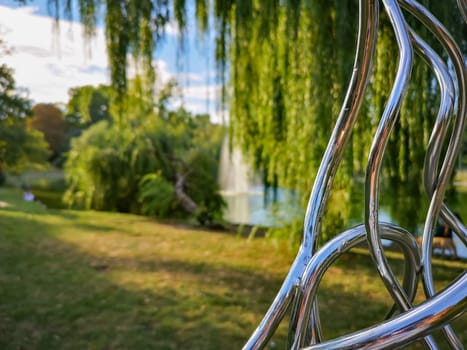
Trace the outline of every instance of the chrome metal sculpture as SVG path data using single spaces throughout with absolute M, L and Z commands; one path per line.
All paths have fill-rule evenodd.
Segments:
M 292 308 L 288 345 L 292 349 L 392 349 L 419 339 L 423 341 L 429 349 L 439 349 L 430 333 L 442 327 L 448 342 L 453 349 L 464 349 L 449 324 L 452 320 L 464 313 L 467 307 L 467 272 L 463 274 L 442 292 L 438 293 L 434 289 L 431 266 L 431 246 L 434 228 L 439 216 L 450 225 L 463 243 L 467 245 L 467 230 L 443 202 L 447 181 L 452 171 L 460 145 L 467 113 L 467 69 L 459 48 L 441 23 L 429 12 L 414 0 L 382 0 L 383 7 L 391 21 L 400 51 L 397 75 L 371 147 L 365 181 L 365 223 L 340 234 L 317 251 L 320 224 L 340 161 L 368 85 L 377 40 L 379 9 L 379 0 L 359 0 L 359 32 L 353 72 L 342 108 L 321 163 L 310 197 L 305 217 L 303 238 L 299 251 L 281 288 L 260 324 L 243 349 L 261 349 L 266 346 L 290 306 Z M 379 175 L 386 146 L 407 88 L 413 63 L 413 50 L 422 57 L 435 73 L 440 89 L 440 106 L 428 147 L 424 170 L 424 182 L 430 202 L 424 227 L 421 255 L 413 236 L 403 228 L 392 224 L 379 222 L 378 213 Z M 316 295 L 321 278 L 327 269 L 339 256 L 358 244 L 365 242 L 365 237 L 381 278 L 401 314 L 373 327 L 335 339 L 322 341 L 318 304 Z M 448 55 L 452 67 L 451 71 L 432 48 L 427 45 L 406 23 L 401 8 L 419 20 L 439 41 Z M 401 286 L 388 264 L 382 245 L 382 239 L 392 240 L 401 246 L 407 261 L 405 275 Z M 427 300 L 414 308 L 413 304 L 420 274 L 422 279 Z M 457 0 L 462 17 L 467 21 L 467 0 Z M 441 145 L 450 136 L 448 149 L 441 164 Z

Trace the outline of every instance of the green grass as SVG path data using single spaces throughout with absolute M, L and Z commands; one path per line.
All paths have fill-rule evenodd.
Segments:
M 0 349 L 202 349 L 240 349 L 260 321 L 276 293 L 295 254 L 264 239 L 246 240 L 232 235 L 161 224 L 143 217 L 113 213 L 82 212 L 46 209 L 38 204 L 21 201 L 21 190 L 0 188 Z M 321 284 L 319 293 L 320 311 L 326 338 L 335 337 L 373 324 L 382 320 L 391 303 L 366 254 L 358 251 L 343 257 L 331 267 Z M 436 260 L 434 268 L 437 288 L 442 288 L 465 270 L 467 263 Z M 465 315 L 452 324 L 463 342 L 467 343 L 467 320 Z M 288 327 L 282 324 L 274 340 L 278 349 L 283 348 Z M 400 272 L 403 263 L 400 255 L 392 252 L 390 262 Z M 423 301 L 420 294 L 416 303 Z

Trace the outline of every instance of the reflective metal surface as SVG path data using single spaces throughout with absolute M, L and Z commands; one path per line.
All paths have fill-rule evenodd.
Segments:
M 370 149 L 365 180 L 365 222 L 340 234 L 317 251 L 321 222 L 334 179 L 369 82 L 378 33 L 379 2 L 375 0 L 359 0 L 359 30 L 353 72 L 342 108 L 325 152 L 312 189 L 305 217 L 302 242 L 297 255 L 277 295 L 260 324 L 245 345 L 243 349 L 261 349 L 265 347 L 290 307 L 289 349 L 392 349 L 417 340 L 423 341 L 428 349 L 439 349 L 431 334 L 434 330 L 443 329 L 447 342 L 453 350 L 464 348 L 448 323 L 464 313 L 467 307 L 467 273 L 463 274 L 443 291 L 435 292 L 431 267 L 431 254 L 434 228 L 440 216 L 450 226 L 463 243 L 467 245 L 467 230 L 443 202 L 447 183 L 452 172 L 462 139 L 467 110 L 467 70 L 461 53 L 452 37 L 438 20 L 422 6 L 413 0 L 382 0 L 383 8 L 391 22 L 400 53 L 396 78 Z M 440 103 L 437 117 L 427 149 L 423 179 L 430 204 L 424 225 L 421 254 L 412 234 L 403 228 L 379 221 L 379 177 L 388 139 L 398 119 L 398 114 L 408 85 L 413 64 L 414 52 L 422 58 L 435 73 L 440 93 Z M 320 281 L 326 271 L 335 260 L 350 249 L 365 240 L 379 274 L 399 313 L 396 317 L 374 326 L 336 339 L 324 341 L 321 334 L 317 295 Z M 388 239 L 401 246 L 406 261 L 405 274 L 401 286 L 389 265 L 383 249 L 382 239 Z M 450 70 L 440 56 L 407 25 L 404 14 L 413 16 L 425 26 L 440 43 L 449 57 Z M 418 306 L 412 304 L 416 291 L 420 275 L 427 300 Z M 466 18 L 467 9 L 466 0 L 457 0 L 461 15 Z M 447 151 L 443 155 L 443 145 L 449 140 Z

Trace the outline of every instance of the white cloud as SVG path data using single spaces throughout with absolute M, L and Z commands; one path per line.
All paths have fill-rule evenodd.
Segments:
M 173 20 L 165 25 L 165 32 L 167 35 L 178 36 L 180 35 L 180 29 L 179 31 L 178 26 Z
M 216 100 L 220 97 L 221 93 L 221 85 L 197 85 L 195 86 L 188 86 L 183 88 L 183 94 L 185 98 L 190 99 L 206 100 L 207 99 L 212 100 Z
M 68 98 L 68 88 L 88 84 L 95 85 L 109 82 L 109 78 L 104 34 L 102 30 L 97 30 L 96 37 L 87 42 L 82 38 L 83 29 L 82 24 L 61 20 L 59 24 L 59 30 L 54 30 L 55 24 L 54 19 L 35 14 L 37 8 L 31 7 L 8 8 L 10 7 L 0 6 L 0 32 L 2 37 L 12 49 L 12 54 L 2 58 L 4 62 L 15 70 L 15 79 L 18 86 L 29 90 L 31 98 L 37 102 L 66 102 Z
M 37 8 L 31 6 L 12 8 L 0 5 L 0 36 L 12 50 L 11 54 L 2 58 L 2 62 L 15 69 L 14 76 L 18 87 L 29 89 L 29 97 L 36 102 L 66 102 L 68 98 L 68 90 L 72 87 L 87 85 L 110 84 L 104 32 L 102 28 L 97 28 L 95 37 L 87 41 L 83 38 L 83 26 L 79 23 L 63 20 L 59 21 L 59 31 L 53 29 L 56 28 L 55 19 L 37 14 Z M 185 107 L 194 113 L 209 113 L 215 115 L 216 102 L 220 95 L 220 85 L 210 84 L 210 72 L 188 72 L 172 73 L 169 69 L 169 65 L 166 61 L 158 59 L 153 61 L 158 71 L 158 79 L 164 83 L 174 78 L 179 81 Z M 176 29 L 173 25 L 167 27 L 167 34 L 176 35 Z M 135 76 L 136 70 L 130 66 L 128 73 L 129 77 Z
M 177 73 L 178 80 L 182 82 L 185 81 L 187 81 L 199 83 L 203 83 L 207 79 L 207 75 L 202 73 L 188 72 Z
M 223 121 L 219 108 L 219 104 L 221 91 L 221 87 L 217 85 L 201 85 L 193 86 L 189 86 L 181 87 L 180 90 L 181 95 L 179 99 L 173 100 L 171 104 L 173 108 L 177 108 L 183 106 L 183 108 L 194 114 L 210 114 L 212 122 L 220 123 Z
M 157 83 L 165 84 L 169 82 L 170 80 L 174 79 L 174 74 L 170 73 L 167 62 L 160 60 L 152 60 L 152 64 L 156 72 L 157 78 L 156 76 Z M 142 73 L 138 69 L 136 64 L 132 57 L 129 57 L 128 61 L 129 63 L 127 70 L 127 75 L 130 79 L 135 77 L 138 73 Z

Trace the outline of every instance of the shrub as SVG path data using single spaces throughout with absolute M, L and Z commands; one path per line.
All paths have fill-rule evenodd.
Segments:
M 68 187 L 63 200 L 72 207 L 102 210 L 115 210 L 125 212 L 142 213 L 161 217 L 194 215 L 201 224 L 221 219 L 224 202 L 218 191 L 217 177 L 218 159 L 222 129 L 213 125 L 204 117 L 198 118 L 184 112 L 171 112 L 167 119 L 152 115 L 130 127 L 107 121 L 102 121 L 93 125 L 80 136 L 73 140 L 64 168 Z

